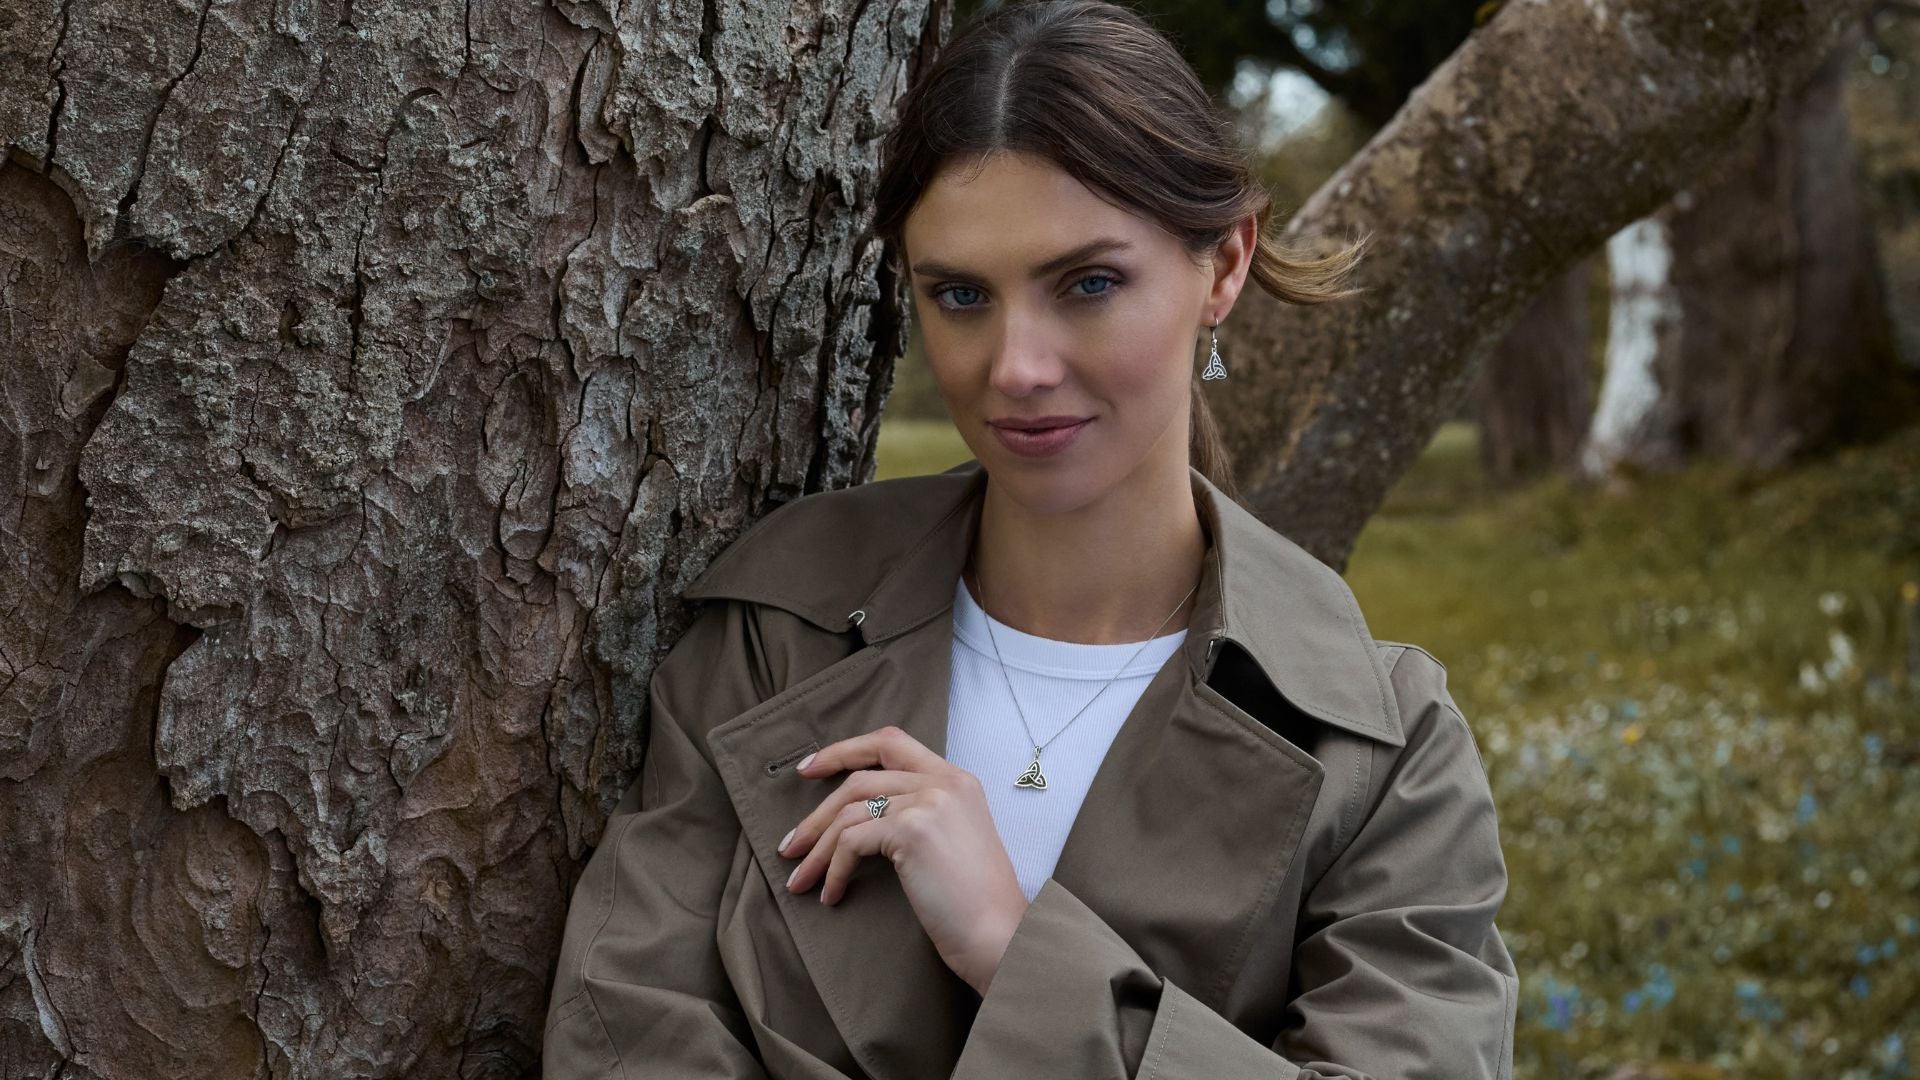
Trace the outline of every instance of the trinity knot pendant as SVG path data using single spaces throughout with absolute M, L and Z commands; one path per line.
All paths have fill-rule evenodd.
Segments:
M 1041 771 L 1039 757 L 1039 748 L 1036 747 L 1033 760 L 1027 768 L 1015 782 L 1016 787 L 1024 787 L 1044 790 L 1047 786 L 1046 780 Z
M 1214 380 L 1227 378 L 1228 374 L 1223 362 L 1216 343 L 1212 344 L 1207 364 L 1201 375 L 1202 380 Z

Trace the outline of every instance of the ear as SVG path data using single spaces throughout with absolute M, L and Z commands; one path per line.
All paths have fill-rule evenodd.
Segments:
M 1213 282 L 1208 295 L 1204 313 L 1210 326 L 1223 321 L 1234 305 L 1249 273 L 1257 242 L 1259 223 L 1256 215 L 1249 214 L 1239 222 L 1223 240 L 1214 257 L 1213 268 Z

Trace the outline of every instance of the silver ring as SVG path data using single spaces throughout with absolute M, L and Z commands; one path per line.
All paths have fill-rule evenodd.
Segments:
M 879 819 L 889 801 L 889 796 L 881 795 L 866 800 L 865 804 L 872 818 Z

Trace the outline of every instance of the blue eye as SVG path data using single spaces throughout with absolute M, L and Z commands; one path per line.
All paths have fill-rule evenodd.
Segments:
M 970 286 L 960 285 L 954 285 L 935 290 L 932 295 L 937 299 L 950 293 L 955 292 L 978 293 L 979 290 Z M 979 305 L 971 304 L 965 304 L 955 308 L 944 308 L 948 310 L 968 310 Z
M 1091 292 L 1079 291 L 1074 293 L 1075 297 L 1089 301 L 1101 301 L 1113 294 L 1122 283 L 1118 277 L 1102 273 L 1093 273 L 1076 280 L 1073 285 L 1077 287 L 1092 282 L 1102 283 L 1104 287 Z M 938 301 L 952 292 L 977 294 L 982 291 L 970 285 L 954 284 L 937 288 L 930 294 L 944 311 L 959 313 L 971 311 L 983 306 L 978 303 L 966 303 L 953 306 Z
M 1091 282 L 1099 282 L 1104 283 L 1108 286 L 1092 293 L 1081 293 L 1080 295 L 1088 297 L 1102 297 L 1114 291 L 1113 287 L 1119 285 L 1119 279 L 1108 275 L 1100 274 L 1093 274 L 1080 279 L 1074 284 L 1079 285 Z

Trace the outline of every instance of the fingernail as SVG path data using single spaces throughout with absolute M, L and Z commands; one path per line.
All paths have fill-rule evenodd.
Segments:
M 810 753 L 797 764 L 796 768 L 800 770 L 804 770 L 814 758 L 817 755 L 814 753 Z
M 787 879 L 787 886 L 790 890 L 794 879 L 797 875 L 800 867 L 796 866 Z
M 797 830 L 797 825 L 796 828 L 791 830 L 783 837 L 778 846 L 778 850 L 784 854 L 789 844 L 792 840 Z

